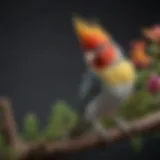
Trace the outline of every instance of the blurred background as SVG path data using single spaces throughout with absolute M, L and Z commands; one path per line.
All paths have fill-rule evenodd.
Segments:
M 51 1 L 30 1 L 13 1 L 9 1 L 5 0 L 0 3 L 1 10 L 0 19 L 0 95 L 4 95 L 12 98 L 16 121 L 21 129 L 23 117 L 26 113 L 31 111 L 37 114 L 41 120 L 42 126 L 44 126 L 46 118 L 49 112 L 51 104 L 58 99 L 66 100 L 72 107 L 76 108 L 80 102 L 78 95 L 78 89 L 82 73 L 84 73 L 85 69 L 81 52 L 72 29 L 71 18 L 73 13 L 77 13 L 87 18 L 98 18 L 105 28 L 107 28 L 113 36 L 116 41 L 124 48 L 127 54 L 129 41 L 140 37 L 140 32 L 141 28 L 149 26 L 155 23 L 160 23 L 160 12 L 155 1 L 150 1 L 143 3 L 132 1 L 126 1 L 126 2 L 110 0 L 106 1 L 102 0 L 86 1 Z M 160 159 L 158 142 L 155 142 L 147 140 L 141 154 L 138 154 L 128 147 L 128 142 L 119 143 L 104 149 L 97 149 L 96 152 L 92 150 L 82 154 L 74 154 L 69 158 L 84 159 L 94 158 L 109 159 L 131 159 Z

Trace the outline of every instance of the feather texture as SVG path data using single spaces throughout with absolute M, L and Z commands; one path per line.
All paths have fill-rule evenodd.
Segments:
M 96 71 L 96 73 L 100 78 L 103 82 L 104 83 L 108 84 L 106 85 L 112 87 L 123 84 L 134 81 L 135 77 L 135 73 L 133 65 L 129 61 L 125 60 L 121 60 L 121 61 L 109 67 L 102 69 Z

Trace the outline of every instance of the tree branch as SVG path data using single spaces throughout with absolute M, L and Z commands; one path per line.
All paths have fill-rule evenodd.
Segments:
M 1 97 L 0 102 L 0 106 L 2 118 L 2 123 L 4 127 L 3 131 L 4 137 L 8 140 L 8 144 L 15 150 L 17 155 L 19 159 L 24 160 L 28 160 L 37 159 L 39 156 L 42 160 L 42 157 L 46 160 L 46 156 L 51 155 L 62 155 L 66 153 L 76 152 L 86 150 L 84 149 L 89 149 L 100 146 L 108 145 L 135 135 L 135 134 L 142 133 L 150 132 L 152 130 L 156 130 L 160 128 L 160 111 L 155 113 L 151 113 L 150 115 L 142 117 L 141 119 L 129 123 L 130 127 L 130 129 L 127 135 L 126 134 L 121 132 L 118 128 L 112 128 L 108 130 L 108 134 L 105 139 L 104 139 L 95 133 L 89 132 L 77 137 L 71 139 L 65 140 L 59 140 L 51 142 L 34 142 L 32 143 L 20 141 L 20 140 L 17 134 L 16 127 L 13 116 L 13 114 L 11 111 L 11 106 L 8 100 L 3 98 L 3 100 Z M 59 159 L 58 157 L 55 158 Z
M 34 156 L 34 154 L 41 146 L 41 150 L 43 147 L 43 153 L 44 151 L 45 155 L 58 155 L 58 157 L 60 157 L 65 154 L 68 153 L 76 152 L 81 151 L 88 149 L 91 149 L 96 147 L 109 145 L 111 144 L 119 141 L 133 136 L 139 133 L 146 133 L 152 131 L 154 131 L 160 128 L 160 112 L 156 112 L 142 118 L 131 123 L 130 124 L 131 128 L 128 134 L 127 135 L 123 133 L 117 128 L 113 128 L 108 130 L 108 135 L 105 140 L 100 137 L 95 133 L 87 133 L 81 136 L 73 138 L 74 139 L 64 140 L 58 140 L 53 142 L 41 143 L 37 143 L 30 145 L 33 147 L 32 153 Z
M 13 115 L 12 111 L 11 104 L 10 100 L 6 99 L 8 98 L 2 97 L 0 99 L 0 110 L 2 122 L 2 129 L 1 127 L 2 131 L 3 135 L 4 135 L 7 142 L 7 144 L 12 145 L 13 145 L 19 141 L 18 135 L 17 132 L 16 125 Z
M 73 139 L 54 142 L 53 142 L 47 145 L 47 150 L 50 152 L 72 152 L 76 151 L 93 147 L 97 147 L 99 145 L 109 145 L 109 144 L 117 142 L 117 141 L 125 139 L 133 136 L 139 133 L 146 133 L 151 131 L 154 130 L 160 129 L 160 112 L 156 112 L 142 118 L 142 119 L 134 121 L 129 124 L 130 126 L 130 131 L 126 134 L 122 132 L 117 128 L 112 128 L 108 130 L 108 134 L 105 140 L 99 137 L 96 133 L 88 133 Z

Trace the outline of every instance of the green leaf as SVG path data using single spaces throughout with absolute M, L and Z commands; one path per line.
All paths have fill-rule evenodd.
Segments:
M 155 65 L 154 63 L 155 68 L 155 72 L 160 73 L 160 61 L 156 61 Z
M 3 148 L 5 144 L 5 140 L 2 134 L 0 132 L 0 148 Z
M 50 114 L 48 122 L 48 126 L 45 131 L 45 136 L 47 136 L 47 139 L 52 139 L 54 138 L 64 136 L 62 135 L 68 132 L 76 125 L 78 118 L 75 112 L 63 101 L 57 101 L 57 103 L 56 104 L 52 106 L 52 110 Z
M 112 118 L 110 118 L 105 116 L 103 117 L 102 117 L 101 121 L 104 127 L 105 126 L 106 128 L 110 128 L 115 126 L 115 123 Z
M 152 105 L 152 97 L 148 92 L 144 91 L 139 91 L 134 94 L 128 99 L 126 101 L 119 109 L 118 114 L 119 115 L 127 119 L 128 120 L 133 120 L 141 117 L 144 116 L 144 115 L 149 113 L 153 110 Z
M 155 132 L 157 133 L 153 133 L 152 137 L 156 139 L 160 139 L 160 132 Z
M 149 75 L 149 71 L 145 70 L 143 70 L 138 72 L 137 71 L 137 76 L 136 85 L 136 89 L 140 90 L 145 88 L 146 83 L 146 79 L 147 80 Z
M 153 58 L 157 58 L 157 57 L 160 52 L 160 46 L 159 46 L 155 43 L 151 43 L 148 48 L 147 50 L 150 56 L 155 57 Z
M 15 153 L 11 147 L 7 146 L 6 145 L 3 149 L 2 151 L 1 149 L 1 154 L 4 159 L 9 160 L 16 160 L 17 158 Z
M 37 115 L 35 115 L 31 113 L 29 113 L 29 115 L 28 113 L 24 119 L 24 124 L 23 128 L 22 137 L 26 140 L 34 140 L 38 139 L 39 133 L 38 124 L 38 120 L 36 116 Z
M 131 145 L 136 152 L 140 152 L 143 146 L 143 140 L 141 136 L 136 136 L 132 138 L 131 139 L 130 143 L 131 141 Z

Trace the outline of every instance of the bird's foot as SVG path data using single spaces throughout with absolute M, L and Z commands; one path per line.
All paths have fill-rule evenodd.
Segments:
M 131 129 L 130 125 L 128 125 L 128 123 L 124 120 L 122 118 L 118 117 L 119 118 L 115 118 L 115 121 L 117 126 L 121 131 L 125 133 L 129 133 Z
M 100 136 L 102 138 L 105 140 L 107 139 L 108 133 L 107 129 L 106 129 L 98 122 L 97 122 L 94 124 L 94 128 L 95 130 Z

